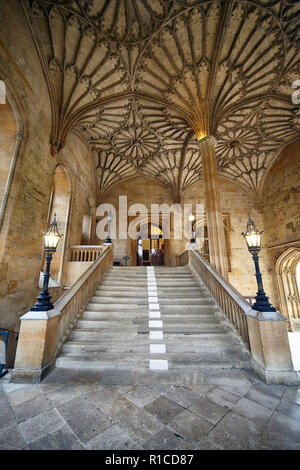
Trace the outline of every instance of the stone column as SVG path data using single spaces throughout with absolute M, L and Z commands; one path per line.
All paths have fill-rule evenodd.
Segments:
M 63 245 L 61 259 L 60 269 L 58 275 L 58 281 L 61 285 L 65 283 L 66 271 L 67 262 L 69 261 L 69 252 L 70 244 L 69 240 L 70 230 L 70 226 L 71 208 L 73 200 L 73 195 L 72 191 L 69 191 L 69 196 L 67 212 L 67 217 L 65 230 L 65 234 L 63 234 Z
M 215 269 L 226 279 L 228 279 L 228 265 L 227 260 L 225 236 L 222 212 L 220 194 L 219 178 L 217 170 L 217 164 L 215 150 L 216 139 L 212 136 L 208 136 L 201 139 L 197 142 L 201 152 L 203 174 L 205 185 L 205 200 L 207 219 L 210 257 L 210 262 Z

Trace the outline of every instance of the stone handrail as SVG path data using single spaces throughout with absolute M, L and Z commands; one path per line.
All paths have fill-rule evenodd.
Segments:
M 250 350 L 250 344 L 247 320 L 247 316 L 257 317 L 258 312 L 253 310 L 251 306 L 239 292 L 224 279 L 199 253 L 193 250 L 188 250 L 189 263 L 192 268 L 200 278 L 212 295 L 226 316 L 230 323 L 234 326 L 247 349 Z
M 62 346 L 69 334 L 82 311 L 89 301 L 99 282 L 113 262 L 113 256 L 112 249 L 109 245 L 104 247 L 101 247 L 102 251 L 96 260 L 71 287 L 54 305 L 54 309 L 60 311 L 60 319 L 56 347 L 56 355 L 58 354 Z
M 94 292 L 97 286 L 107 271 L 113 264 L 113 246 L 106 246 L 98 258 L 81 276 L 62 297 L 60 297 L 54 305 L 54 309 L 47 311 L 30 311 L 21 317 L 21 325 L 15 361 L 15 366 L 12 372 L 11 382 L 40 382 L 45 375 L 49 372 L 54 365 L 56 357 L 60 352 L 63 345 Z
M 201 280 L 212 295 L 226 316 L 228 320 L 234 327 L 250 354 L 250 363 L 254 370 L 268 383 L 292 384 L 299 383 L 299 378 L 298 374 L 293 367 L 286 326 L 286 320 L 278 311 L 274 312 L 259 312 L 253 309 L 247 300 L 232 286 L 197 252 L 191 248 L 177 257 L 177 261 L 178 265 L 188 264 L 194 272 Z
M 101 245 L 73 245 L 75 246 L 71 246 L 71 251 L 70 260 L 73 262 L 92 262 L 96 260 L 100 256 L 104 249 L 105 248 Z

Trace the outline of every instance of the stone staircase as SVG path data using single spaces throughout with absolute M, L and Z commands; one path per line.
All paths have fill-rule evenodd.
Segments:
M 69 368 L 104 369 L 146 369 L 161 370 L 198 369 L 210 367 L 217 368 L 249 368 L 249 355 L 235 335 L 222 313 L 204 286 L 193 275 L 189 266 L 175 268 L 169 267 L 112 267 L 102 281 L 68 340 L 64 345 L 61 354 L 56 361 L 56 367 Z

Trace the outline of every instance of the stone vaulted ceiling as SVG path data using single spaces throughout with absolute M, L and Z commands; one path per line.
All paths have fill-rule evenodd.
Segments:
M 206 135 L 214 135 L 218 141 L 216 150 L 220 175 L 239 182 L 250 189 L 257 190 L 266 171 L 282 146 L 300 137 L 300 108 L 292 103 L 292 82 L 300 77 L 300 2 L 288 0 L 219 1 L 191 0 L 24 0 L 25 9 L 37 46 L 49 89 L 53 118 L 51 145 L 53 155 L 60 150 L 69 131 L 76 130 L 88 141 L 92 148 L 100 189 L 103 194 L 117 182 L 139 174 L 158 180 L 170 190 L 175 200 L 179 200 L 186 189 L 201 176 L 201 154 L 194 140 Z

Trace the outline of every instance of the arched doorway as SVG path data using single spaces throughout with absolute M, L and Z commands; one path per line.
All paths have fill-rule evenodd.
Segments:
M 163 232 L 159 225 L 149 222 L 141 226 L 140 233 L 140 238 L 136 242 L 136 246 L 137 266 L 163 266 L 165 263 L 165 242 Z M 140 244 L 142 249 L 138 250 Z
M 299 269 L 300 261 L 300 248 L 291 247 L 279 256 L 275 266 L 275 271 L 278 293 L 281 314 L 287 318 L 288 322 L 288 326 L 290 331 L 300 330 L 300 298 L 299 279 L 300 267 Z
M 64 255 L 66 246 L 67 230 L 70 205 L 70 198 L 71 194 L 70 189 L 70 182 L 64 167 L 62 165 L 58 165 L 55 170 L 53 181 L 53 185 L 50 200 L 48 214 L 48 227 L 53 218 L 55 213 L 59 232 L 63 235 L 63 239 L 58 245 L 56 252 L 51 264 L 51 277 L 59 283 L 63 281 L 63 271 Z

